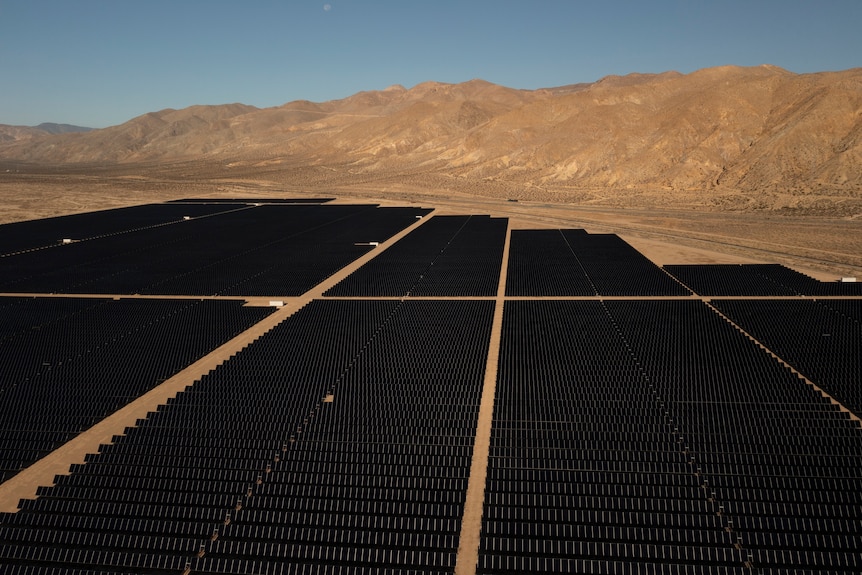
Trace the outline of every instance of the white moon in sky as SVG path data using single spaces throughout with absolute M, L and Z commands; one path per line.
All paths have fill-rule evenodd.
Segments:
M 332 7 L 331 5 L 327 3 L 326 5 L 325 3 L 323 7 L 324 11 L 329 11 L 333 8 Z

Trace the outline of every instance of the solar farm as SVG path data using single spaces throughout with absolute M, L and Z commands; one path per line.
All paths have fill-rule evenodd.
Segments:
M 338 203 L 331 198 L 266 200 L 190 199 L 0 225 L 0 572 L 11 575 L 184 574 L 474 575 L 545 573 L 647 574 L 860 573 L 862 567 L 862 282 L 824 282 L 779 264 L 656 264 L 617 235 L 576 229 L 516 229 L 506 217 L 444 213 L 430 208 Z

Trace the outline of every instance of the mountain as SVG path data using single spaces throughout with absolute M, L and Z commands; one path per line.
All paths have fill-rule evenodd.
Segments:
M 66 124 L 48 123 L 43 123 L 35 127 L 0 125 L 0 144 L 14 142 L 28 141 L 45 137 L 52 135 L 67 133 L 81 133 L 91 131 L 92 128 L 83 127 Z
M 336 167 L 356 178 L 422 173 L 452 180 L 494 182 L 552 190 L 671 190 L 704 193 L 720 189 L 746 193 L 819 194 L 858 198 L 862 189 L 862 68 L 800 75 L 767 65 L 756 67 L 721 66 L 684 74 L 673 72 L 606 77 L 596 82 L 529 91 L 507 88 L 479 80 L 456 84 L 427 82 L 408 89 L 398 85 L 323 103 L 299 101 L 264 110 L 240 104 L 194 107 L 150 113 L 118 126 L 87 132 L 20 138 L 0 144 L 0 158 L 33 163 L 76 163 L 205 162 L 234 168 L 316 166 Z
M 41 123 L 35 128 L 51 134 L 75 133 L 92 131 L 92 128 L 78 126 L 66 124 L 48 123 Z

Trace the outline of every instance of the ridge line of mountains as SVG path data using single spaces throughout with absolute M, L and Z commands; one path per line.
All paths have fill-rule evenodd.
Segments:
M 240 103 L 150 112 L 117 126 L 94 130 L 54 124 L 31 128 L 0 126 L 0 159 L 40 164 L 108 164 L 122 166 L 139 163 L 195 161 L 236 168 L 308 166 L 342 166 L 353 174 L 432 173 L 461 178 L 552 188 L 619 189 L 769 191 L 796 194 L 827 194 L 859 199 L 862 188 L 862 68 L 798 75 L 771 65 L 753 67 L 722 66 L 684 74 L 673 72 L 606 77 L 594 83 L 535 90 L 516 90 L 477 79 L 455 85 L 428 81 L 409 89 L 397 85 L 328 102 L 293 101 L 278 107 L 258 108 Z

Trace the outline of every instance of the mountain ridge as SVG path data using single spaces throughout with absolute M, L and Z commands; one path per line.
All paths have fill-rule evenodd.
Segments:
M 93 128 L 49 122 L 44 122 L 36 126 L 22 126 L 0 125 L 0 144 L 24 140 L 30 140 L 36 138 L 52 135 L 71 133 L 85 133 L 93 130 Z
M 477 79 L 457 84 L 424 82 L 408 89 L 398 85 L 319 103 L 300 100 L 265 109 L 236 103 L 151 112 L 117 126 L 81 133 L 8 136 L 8 127 L 0 127 L 0 159 L 49 164 L 113 163 L 124 167 L 138 163 L 192 161 L 248 168 L 256 166 L 339 165 L 358 176 L 422 172 L 452 178 L 561 189 L 646 189 L 708 193 L 712 190 L 733 190 L 745 193 L 828 194 L 858 198 L 862 189 L 862 68 L 799 75 L 769 64 L 755 67 L 721 66 L 683 74 L 672 72 L 605 77 L 594 83 L 528 90 L 509 88 Z

